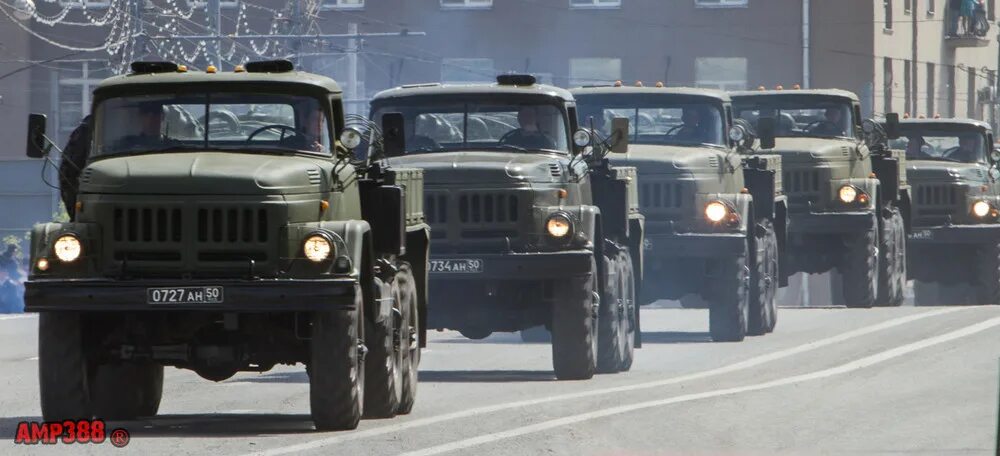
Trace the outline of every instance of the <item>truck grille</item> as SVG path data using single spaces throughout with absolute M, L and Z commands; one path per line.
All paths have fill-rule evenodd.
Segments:
M 803 170 L 799 171 L 785 171 L 782 176 L 784 188 L 788 193 L 818 193 L 820 190 L 820 180 L 819 171 L 815 170 Z
M 464 223 L 518 222 L 518 199 L 517 195 L 498 193 L 475 193 L 461 195 L 458 202 L 459 220 Z
M 432 229 L 432 237 L 439 239 L 449 237 L 449 233 L 462 239 L 490 239 L 517 238 L 519 233 L 519 223 L 521 219 L 520 206 L 523 198 L 514 191 L 464 191 L 433 190 L 424 192 L 424 210 L 426 218 Z
M 937 226 L 949 223 L 960 211 L 960 202 L 965 200 L 960 187 L 955 185 L 942 184 L 940 185 L 915 185 L 913 188 L 915 212 L 914 224 L 918 226 Z
M 655 182 L 651 183 L 641 183 L 639 195 L 640 205 L 640 209 L 664 209 L 679 208 L 683 206 L 683 191 L 682 184 L 678 183 L 660 182 Z
M 425 202 L 424 206 L 425 214 L 428 224 L 439 224 L 446 223 L 448 214 L 448 200 L 447 195 L 441 194 L 435 195 L 427 195 L 425 198 Z
M 167 242 L 178 243 L 182 241 L 182 231 L 183 223 L 182 210 L 178 208 L 155 208 L 119 207 L 114 209 L 112 233 L 114 242 Z
M 943 205 L 954 206 L 958 200 L 958 190 L 955 186 L 947 185 L 920 185 L 915 187 L 916 201 L 918 205 L 937 206 Z
M 256 242 L 263 243 L 268 241 L 268 219 L 266 210 L 259 208 L 255 209 L 247 208 L 199 208 L 197 215 L 197 236 L 198 242 L 229 243 L 249 243 Z

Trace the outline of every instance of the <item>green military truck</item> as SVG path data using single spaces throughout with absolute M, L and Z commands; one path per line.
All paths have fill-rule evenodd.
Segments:
M 859 100 L 855 94 L 840 90 L 779 90 L 775 91 L 740 92 L 732 94 L 736 116 L 754 123 L 767 118 L 767 128 L 760 132 L 764 148 L 782 157 L 784 190 L 788 196 L 789 214 L 787 253 L 788 272 L 822 273 L 836 268 L 841 273 L 843 302 L 849 307 L 892 306 L 902 304 L 906 275 L 905 229 L 910 209 L 909 187 L 906 182 L 905 163 L 899 156 L 871 150 L 866 143 Z
M 1000 171 L 1000 151 L 994 149 L 993 133 L 988 123 L 969 119 L 913 119 L 899 122 L 898 131 L 899 138 L 891 142 L 892 148 L 905 151 L 908 177 L 913 187 L 912 228 L 908 237 L 908 270 L 910 278 L 914 279 L 914 300 L 917 305 L 953 304 L 963 298 L 942 292 L 949 286 L 967 284 L 975 287 L 974 302 L 981 304 L 1000 304 Z
M 543 325 L 551 330 L 554 370 L 558 379 L 589 379 L 595 371 L 614 372 L 631 368 L 633 347 L 639 344 L 639 314 L 634 297 L 641 282 L 643 219 L 638 210 L 635 168 L 611 166 L 605 156 L 613 146 L 614 152 L 627 150 L 626 124 L 620 124 L 614 141 L 606 141 L 590 131 L 578 129 L 574 97 L 563 89 L 537 84 L 531 75 L 504 75 L 494 84 L 454 86 L 434 84 L 405 86 L 378 93 L 372 101 L 372 119 L 377 121 L 387 113 L 403 113 L 407 153 L 389 160 L 394 164 L 424 169 L 426 180 L 424 208 L 433 234 L 434 251 L 430 260 L 431 306 L 428 310 L 428 328 L 457 330 L 470 339 L 482 339 L 494 332 L 511 332 Z
M 746 334 L 759 335 L 772 331 L 776 323 L 775 293 L 784 278 L 779 260 L 779 247 L 785 244 L 787 219 L 786 199 L 781 188 L 781 158 L 775 155 L 756 155 L 751 148 L 754 143 L 753 131 L 746 122 L 733 120 L 730 98 L 725 92 L 706 89 L 617 86 L 573 89 L 582 125 L 603 128 L 613 118 L 622 117 L 630 119 L 630 152 L 612 159 L 615 164 L 638 168 L 640 207 L 646 221 L 645 263 L 648 280 L 644 285 L 642 302 L 647 303 L 660 299 L 685 299 L 685 295 L 695 295 L 708 302 L 711 338 L 716 341 L 742 341 Z
M 288 61 L 252 62 L 231 72 L 195 72 L 168 62 L 135 62 L 131 73 L 102 81 L 94 92 L 92 145 L 79 181 L 74 221 L 41 224 L 32 229 L 30 277 L 26 284 L 26 311 L 39 313 L 39 373 L 42 415 L 46 421 L 95 416 L 112 420 L 156 415 L 162 394 L 164 365 L 188 369 L 209 380 L 222 381 L 241 371 L 265 372 L 278 364 L 304 363 L 309 377 L 311 413 L 316 429 L 353 429 L 363 415 L 378 418 L 411 411 L 414 402 L 426 303 L 426 265 L 430 233 L 422 215 L 422 171 L 357 162 L 337 137 L 356 144 L 360 132 L 346 128 L 340 87 L 330 78 L 295 71 Z M 45 136 L 45 116 L 30 116 L 27 155 L 44 158 L 52 146 Z

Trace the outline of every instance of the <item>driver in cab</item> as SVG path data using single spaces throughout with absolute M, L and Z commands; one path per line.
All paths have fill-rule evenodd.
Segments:
M 959 143 L 958 147 L 948 154 L 947 158 L 958 161 L 968 163 L 973 163 L 979 161 L 981 157 L 979 146 L 978 136 L 974 134 L 964 134 L 959 137 Z
M 824 115 L 824 120 L 817 121 L 815 126 L 811 127 L 808 132 L 813 135 L 826 136 L 837 136 L 841 137 L 846 136 L 846 129 L 844 125 L 844 117 L 841 109 L 837 108 L 826 108 Z
M 163 107 L 158 103 L 144 103 L 139 105 L 135 121 L 126 123 L 124 128 L 130 128 L 132 132 L 120 138 L 113 147 L 117 150 L 124 151 L 155 149 L 164 146 L 164 138 L 162 133 L 163 115 Z
M 684 108 L 682 111 L 682 123 L 672 135 L 668 131 L 668 139 L 679 141 L 699 143 L 707 142 L 707 137 L 705 125 L 705 117 L 699 109 L 695 108 Z
M 550 126 L 554 120 L 552 114 L 542 112 L 543 110 L 535 106 L 525 106 L 520 108 L 517 115 L 519 128 L 510 132 L 501 139 L 500 143 L 521 147 L 527 149 L 554 149 L 556 146 L 555 141 L 544 132 L 544 128 L 540 125 Z

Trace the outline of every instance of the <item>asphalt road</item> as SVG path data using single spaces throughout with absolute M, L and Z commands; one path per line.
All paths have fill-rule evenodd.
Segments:
M 125 449 L 102 445 L 17 446 L 12 442 L 17 421 L 39 419 L 35 317 L 0 318 L 0 454 L 51 453 L 216 454 L 465 455 L 858 454 L 995 455 L 1000 361 L 1000 306 L 970 307 L 855 309 L 781 309 L 776 333 L 738 343 L 711 343 L 707 334 L 707 310 L 643 309 L 645 347 L 639 350 L 631 373 L 599 376 L 589 381 L 557 382 L 551 373 L 549 345 L 522 343 L 515 334 L 496 335 L 484 341 L 470 341 L 450 332 L 434 333 L 423 359 L 417 406 L 411 415 L 388 420 L 367 420 L 354 432 L 319 433 L 312 430 L 308 414 L 308 387 L 304 369 L 289 367 L 263 374 L 242 374 L 216 385 L 188 372 L 169 368 L 159 418 L 110 424 L 130 430 L 132 439 Z

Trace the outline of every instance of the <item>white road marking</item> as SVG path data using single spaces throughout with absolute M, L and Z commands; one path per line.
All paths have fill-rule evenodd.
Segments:
M 429 456 L 462 450 L 477 446 L 595 419 L 652 408 L 681 403 L 767 389 L 831 377 L 863 369 L 929 347 L 972 335 L 1000 325 L 1000 316 L 931 338 L 901 346 L 831 368 L 756 384 L 672 397 L 622 406 L 613 407 L 547 421 L 535 424 L 448 443 L 402 454 L 402 456 Z
M 919 320 L 976 307 L 950 307 L 920 313 L 898 318 L 801 345 L 762 355 L 722 367 L 666 379 L 630 385 L 591 390 L 480 407 L 392 424 L 364 430 L 354 431 L 298 444 L 271 449 L 249 454 L 260 456 L 271 456 L 301 452 L 349 441 L 404 431 L 409 429 L 513 409 L 555 402 L 665 386 L 690 381 L 746 369 L 859 337 Z
M 37 316 L 37 314 L 14 314 L 10 315 L 0 315 L 0 321 L 11 320 L 22 319 L 29 318 Z

